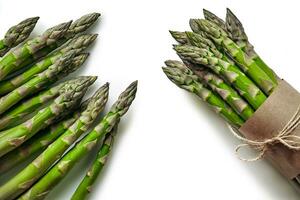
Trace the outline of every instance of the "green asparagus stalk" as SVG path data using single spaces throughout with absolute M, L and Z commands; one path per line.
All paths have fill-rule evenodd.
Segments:
M 81 112 L 86 109 L 87 103 L 88 105 L 89 99 L 81 104 L 80 109 L 72 114 L 70 117 L 58 122 L 58 123 L 54 124 L 39 132 L 29 140 L 14 150 L 3 156 L 0 160 L 0 175 L 11 169 L 20 163 L 21 163 L 31 156 L 38 152 L 40 152 L 44 150 L 71 126 L 79 117 Z
M 24 61 L 18 65 L 18 69 L 22 68 L 31 64 L 40 58 L 41 58 L 47 55 L 59 47 L 64 44 L 70 39 L 77 35 L 77 34 L 81 33 L 85 31 L 89 28 L 96 22 L 100 15 L 99 13 L 91 13 L 81 17 L 74 22 L 72 23 L 64 37 L 54 43 L 43 48 L 34 54 L 29 57 Z
M 171 34 L 175 40 L 181 44 L 191 45 L 196 47 L 208 49 L 214 53 L 217 57 L 222 59 L 232 64 L 234 64 L 234 62 L 225 54 L 218 49 L 217 48 L 212 41 L 211 41 L 206 37 L 204 33 L 200 32 L 199 34 L 192 32 L 178 32 L 177 30 L 176 34 Z M 181 42 L 180 42 L 177 40 L 181 38 L 185 38 L 185 42 L 184 44 L 182 39 Z
M 83 156 L 87 155 L 96 144 L 100 141 L 112 130 L 115 125 L 119 123 L 120 118 L 127 112 L 133 100 L 134 100 L 137 88 L 137 82 L 134 82 L 122 93 L 117 101 L 110 110 L 96 127 L 79 142 L 55 165 L 34 185 L 25 193 L 19 198 L 24 200 L 27 199 L 33 200 L 38 199 L 44 199 L 46 195 L 50 192 L 53 187 L 59 183 L 67 174 L 72 168 Z
M 0 187 L 0 199 L 3 200 L 14 199 L 22 193 L 31 187 L 40 177 L 44 175 L 47 170 L 56 162 L 71 145 L 89 128 L 98 116 L 103 109 L 107 101 L 108 95 L 108 84 L 106 84 L 98 90 L 93 96 L 86 108 L 81 114 L 79 118 L 57 139 L 49 146 L 48 146 L 46 150 L 24 169 L 14 177 L 12 178 L 6 183 Z
M 213 53 L 206 49 L 203 49 L 196 47 L 185 45 L 178 46 L 174 47 L 177 53 L 185 60 L 187 60 L 193 63 L 198 64 L 209 67 L 213 71 L 217 74 L 223 77 L 239 91 L 240 95 L 244 97 L 254 109 L 258 109 L 259 107 L 267 98 L 261 90 L 236 66 L 216 57 Z
M 80 67 L 79 63 L 83 63 L 86 58 L 85 55 L 78 58 L 74 57 L 76 53 L 72 51 L 64 56 L 58 60 L 46 70 L 38 74 L 32 79 L 27 82 L 6 95 L 0 98 L 0 115 L 6 111 L 21 100 L 27 96 L 34 93 L 39 91 L 53 83 L 63 76 L 63 77 L 72 72 Z
M 89 193 L 91 192 L 93 184 L 94 184 L 97 178 L 101 172 L 105 164 L 113 146 L 114 140 L 114 138 L 117 132 L 117 125 L 115 125 L 115 126 L 110 133 L 108 133 L 98 153 L 96 158 L 91 166 L 88 171 L 86 175 L 77 188 L 74 194 L 72 195 L 71 200 L 82 200 L 86 199 Z
M 204 18 L 209 21 L 214 23 L 224 30 L 225 32 L 226 28 L 225 24 L 224 20 L 223 20 L 211 12 L 205 9 L 203 9 Z
M 193 46 L 200 48 L 206 49 L 214 53 L 215 56 L 226 61 L 231 63 L 232 65 L 233 63 L 226 55 L 219 51 L 212 41 L 211 41 L 207 38 L 202 35 L 191 32 L 186 32 L 187 37 L 190 44 Z
M 4 39 L 0 40 L 0 55 L 1 57 L 7 53 L 10 49 L 16 46 L 21 43 L 28 38 L 30 34 L 34 28 L 39 18 L 40 17 L 31 17 L 33 18 L 28 18 L 22 21 L 18 24 L 10 28 L 5 35 Z
M 77 52 L 78 53 L 80 53 L 88 47 L 97 38 L 97 34 L 87 34 L 76 37 L 62 47 L 61 49 L 47 56 L 40 61 L 33 65 L 28 69 L 21 74 L 8 80 L 4 81 L 0 83 L 0 95 L 7 94 L 28 81 L 33 78 L 36 74 L 40 73 L 45 70 L 50 66 L 54 64 L 57 60 L 67 53 L 73 50 Z
M 229 38 L 228 34 L 216 25 L 206 20 L 199 19 L 201 20 L 194 20 L 199 26 L 208 36 L 211 39 L 232 57 L 235 61 L 239 63 L 239 65 L 242 69 L 267 95 L 271 94 L 277 85 L 277 83 L 272 80 L 256 63 L 253 59 L 252 59 L 233 41 Z
M 181 68 L 175 68 L 175 66 L 173 67 L 164 67 L 162 68 L 167 77 L 176 85 L 181 88 L 193 93 L 198 96 L 204 101 L 208 103 L 211 107 L 227 121 L 231 124 L 237 127 L 240 127 L 244 122 L 244 120 L 236 113 L 217 95 L 216 95 L 202 84 L 201 83 L 199 79 L 190 69 L 186 68 L 185 69 Z
M 230 32 L 230 37 L 247 55 L 252 59 L 253 59 L 256 64 L 271 78 L 274 83 L 277 83 L 277 79 L 276 75 L 272 69 L 267 65 L 255 51 L 253 45 L 249 42 L 248 37 L 245 32 L 242 24 L 240 21 L 234 14 L 231 10 L 227 8 L 226 21 L 226 29 L 229 34 Z
M 213 73 L 212 73 L 206 69 L 201 69 L 197 67 L 191 65 L 185 66 L 182 62 L 171 60 L 169 60 L 164 63 L 170 68 L 185 69 L 188 67 L 200 78 L 201 82 L 210 87 L 215 93 L 219 94 L 219 96 L 237 112 L 245 121 L 252 116 L 254 112 L 253 110 L 233 88 L 226 83 L 219 77 Z
M 188 44 L 189 42 L 186 34 L 184 33 L 186 32 L 174 31 L 169 30 L 169 31 L 172 36 L 178 43 L 183 44 Z
M 83 77 L 85 76 L 81 77 L 80 77 L 66 81 L 58 85 L 44 91 L 43 91 L 37 95 L 30 98 L 18 105 L 9 110 L 2 115 L 0 119 L 0 130 L 11 127 L 17 125 L 26 121 L 27 117 L 31 115 L 42 108 L 44 105 L 53 100 L 58 96 L 60 95 L 63 88 L 69 84 L 70 84 L 82 81 L 83 83 L 87 81 L 92 85 L 95 81 L 97 77 L 91 76 Z
M 61 95 L 59 96 L 48 106 L 39 111 L 35 116 L 23 123 L 19 125 L 1 132 L 0 137 L 0 157 L 11 151 L 19 146 L 29 139 L 34 135 L 40 130 L 44 128 L 50 124 L 56 119 L 63 115 L 67 112 L 75 107 L 82 98 L 90 85 L 90 81 L 82 82 L 84 81 L 80 81 L 67 85 L 63 90 Z
M 18 65 L 26 59 L 34 54 L 44 47 L 48 45 L 50 45 L 54 43 L 61 38 L 67 33 L 67 31 L 71 24 L 71 22 L 66 22 L 68 23 L 63 23 L 49 29 L 45 31 L 42 35 L 32 39 L 26 42 L 26 43 L 19 47 L 11 51 L 3 57 L 0 61 L 0 80 L 2 80 L 10 74 L 18 69 Z

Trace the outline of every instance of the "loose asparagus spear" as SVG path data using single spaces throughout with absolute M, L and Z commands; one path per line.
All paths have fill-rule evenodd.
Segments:
M 10 28 L 5 35 L 4 39 L 0 40 L 0 55 L 1 57 L 7 53 L 10 49 L 16 46 L 21 43 L 28 38 L 30 34 L 34 28 L 39 18 L 40 17 L 31 17 L 33 18 L 28 18 L 22 21 L 18 24 Z
M 239 92 L 251 105 L 255 109 L 259 108 L 259 107 L 266 99 L 266 97 L 260 89 L 236 66 L 216 57 L 213 53 L 206 49 L 203 49 L 196 47 L 185 45 L 179 45 L 174 47 L 177 53 L 184 59 L 196 64 L 200 64 L 208 67 L 216 73 L 222 76 L 236 88 Z
M 227 8 L 226 21 L 226 29 L 230 34 L 230 38 L 252 59 L 253 59 L 258 66 L 273 80 L 273 82 L 277 83 L 277 79 L 276 75 L 272 69 L 267 65 L 255 51 L 253 45 L 249 42 L 248 37 L 245 32 L 242 24 L 239 19 L 235 16 L 231 10 Z
M 70 126 L 66 132 L 65 132 L 46 149 L 46 150 L 24 169 L 14 177 L 2 186 L 0 188 L 0 200 L 14 199 L 15 198 L 28 189 L 45 173 L 52 164 L 56 162 L 71 145 L 89 128 L 98 116 L 103 109 L 107 101 L 108 95 L 108 84 L 106 84 L 98 90 L 93 96 L 86 108 L 81 114 L 79 118 Z
M 27 96 L 41 90 L 50 84 L 56 82 L 62 73 L 65 77 L 65 75 L 72 72 L 77 69 L 80 65 L 78 67 L 78 61 L 76 58 L 75 61 L 76 61 L 74 65 L 72 64 L 74 60 L 75 52 L 72 51 L 67 54 L 55 62 L 55 64 L 50 66 L 48 69 L 38 74 L 32 79 L 27 82 L 6 95 L 1 98 L 0 99 L 0 114 L 4 113 L 6 111 L 21 100 L 25 98 Z M 84 61 L 85 58 L 82 60 L 79 61 Z M 79 62 L 82 63 L 84 62 Z
M 81 112 L 86 109 L 87 103 L 88 105 L 89 99 L 81 104 L 80 109 L 72 114 L 69 118 L 62 120 L 39 132 L 29 140 L 14 150 L 3 156 L 0 160 L 0 175 L 11 169 L 28 158 L 30 156 L 45 149 L 54 141 L 68 129 L 79 117 Z
M 87 135 L 79 142 L 75 146 L 75 147 L 68 152 L 63 158 L 34 185 L 25 193 L 19 198 L 24 200 L 27 199 L 33 200 L 38 199 L 44 199 L 45 197 L 56 184 L 62 179 L 83 156 L 88 154 L 89 151 L 110 132 L 117 123 L 119 123 L 120 118 L 127 112 L 133 100 L 134 100 L 137 88 L 137 82 L 133 82 L 120 96 L 116 103 L 112 107 L 97 126 Z
M 101 172 L 104 166 L 111 151 L 114 141 L 115 134 L 117 133 L 117 125 L 115 125 L 115 126 L 110 133 L 108 133 L 97 155 L 97 157 L 89 169 L 86 175 L 77 188 L 74 194 L 72 195 L 71 200 L 82 200 L 86 199 L 88 195 L 91 191 L 91 189 L 96 180 L 98 176 Z
M 64 37 L 54 43 L 43 48 L 42 49 L 26 59 L 26 60 L 19 64 L 18 69 L 22 68 L 31 64 L 38 59 L 47 55 L 65 43 L 70 39 L 76 35 L 85 31 L 89 28 L 96 22 L 100 15 L 99 13 L 91 13 L 81 17 L 74 22 L 72 23 Z
M 60 58 L 67 53 L 73 50 L 77 53 L 79 53 L 86 49 L 97 37 L 97 34 L 86 34 L 77 37 L 73 39 L 62 47 L 61 49 L 47 56 L 37 63 L 33 65 L 27 70 L 21 74 L 8 80 L 1 82 L 0 87 L 0 95 L 6 94 L 6 93 L 10 92 L 31 79 L 37 74 L 45 70 L 50 66 L 53 64 Z
M 244 120 L 227 105 L 219 96 L 214 94 L 211 90 L 207 89 L 203 84 L 201 84 L 199 79 L 190 69 L 186 68 L 186 69 L 171 67 L 164 67 L 162 68 L 167 77 L 175 84 L 179 87 L 197 95 L 198 96 L 204 101 L 208 103 L 208 104 L 227 121 L 233 125 L 239 127 L 244 123 Z
M 74 107 L 78 105 L 78 103 L 82 98 L 90 85 L 89 81 L 79 81 L 65 86 L 60 96 L 59 96 L 48 106 L 39 111 L 35 116 L 23 123 L 10 129 L 1 132 L 0 137 L 0 157 L 11 151 L 19 146 L 30 138 L 34 135 L 40 130 L 44 128 L 54 121 L 54 120 L 63 115 Z
M 223 20 L 211 12 L 205 9 L 203 9 L 204 18 L 209 21 L 214 23 L 224 30 L 225 32 L 226 28 L 225 24 L 224 20 Z
M 269 96 L 278 84 L 272 80 L 256 63 L 253 59 L 252 59 L 233 41 L 229 37 L 225 31 L 224 31 L 216 25 L 206 20 L 201 19 L 199 20 L 195 20 L 199 26 L 208 36 L 211 39 L 218 45 L 236 61 L 241 65 L 239 65 L 246 74 Z
M 93 76 L 88 76 L 86 77 L 82 76 L 84 77 L 80 77 L 66 81 L 45 91 L 43 91 L 37 95 L 30 98 L 19 105 L 16 106 L 6 112 L 1 116 L 0 121 L 0 130 L 11 127 L 17 125 L 26 121 L 27 117 L 39 110 L 47 103 L 55 99 L 61 92 L 64 88 L 62 87 L 68 86 L 66 85 L 71 84 L 82 81 L 82 83 L 87 82 L 91 85 L 94 83 L 97 77 Z
M 245 120 L 246 120 L 250 117 L 251 117 L 254 112 L 252 108 L 249 106 L 247 102 L 245 102 L 239 94 L 220 78 L 216 75 L 212 73 L 205 69 L 203 69 L 199 70 L 199 67 L 194 67 L 190 65 L 185 66 L 182 62 L 171 60 L 169 60 L 164 63 L 169 67 L 172 68 L 183 69 L 183 70 L 188 67 L 197 75 L 204 84 L 209 86 L 213 91 L 220 95 L 221 98 L 227 103 Z
M 63 23 L 49 29 L 45 31 L 42 35 L 28 41 L 26 43 L 19 47 L 11 51 L 3 57 L 0 61 L 0 80 L 3 80 L 6 76 L 15 71 L 18 69 L 18 65 L 26 59 L 37 52 L 44 47 L 48 45 L 50 45 L 54 43 L 61 38 L 67 33 L 67 31 L 71 24 L 71 22 L 66 22 L 68 23 Z

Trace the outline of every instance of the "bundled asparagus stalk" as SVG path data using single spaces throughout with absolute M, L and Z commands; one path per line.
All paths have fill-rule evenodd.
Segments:
M 262 59 L 255 51 L 253 46 L 249 41 L 242 24 L 239 19 L 235 16 L 231 10 L 227 9 L 226 22 L 209 11 L 204 9 L 204 15 L 205 19 L 191 19 L 189 23 L 193 32 L 170 31 L 171 35 L 179 44 L 174 45 L 174 49 L 182 60 L 184 62 L 169 60 L 165 62 L 166 66 L 162 69 L 169 79 L 179 87 L 195 94 L 217 111 L 227 122 L 238 129 L 242 127 L 266 101 L 278 87 L 279 81 L 278 77 L 274 72 Z M 285 139 L 279 138 L 272 139 L 267 138 L 266 142 L 274 142 L 269 145 L 275 147 L 277 143 L 281 143 L 290 150 L 299 150 L 298 145 L 298 136 L 296 132 L 296 135 L 284 135 Z M 257 149 L 262 151 L 260 155 L 264 155 L 266 151 L 264 141 L 255 141 L 242 138 L 250 145 L 256 145 Z M 297 124 L 287 124 L 284 130 L 297 127 Z M 300 176 L 297 177 L 293 176 L 293 181 L 298 182 Z M 286 159 L 290 169 L 295 166 L 289 163 L 289 159 Z M 293 163 L 295 158 L 299 159 L 297 154 L 293 155 Z M 294 116 L 290 121 L 294 123 Z M 281 156 L 279 159 L 284 160 Z M 277 157 L 275 155 L 271 158 Z
M 216 108 L 215 101 L 210 100 L 217 98 L 219 103 L 216 110 L 228 121 L 235 126 L 239 127 L 248 119 L 253 115 L 254 111 L 258 109 L 265 101 L 277 85 L 277 77 L 272 70 L 266 70 L 266 68 L 270 69 L 254 51 L 252 46 L 249 42 L 242 25 L 233 13 L 228 8 L 227 13 L 226 22 L 204 8 L 204 13 L 205 19 L 190 19 L 190 25 L 193 32 L 170 31 L 171 35 L 180 44 L 173 47 L 184 63 L 177 61 L 166 61 L 167 67 L 163 69 L 168 78 L 178 86 L 198 95 L 205 101 Z
M 116 103 L 112 107 L 97 126 L 79 142 L 65 155 L 61 159 L 58 163 L 57 163 L 49 170 L 45 176 L 44 176 L 24 194 L 19 198 L 25 200 L 44 199 L 54 186 L 58 184 L 60 180 L 62 180 L 72 168 L 80 159 L 94 148 L 97 143 L 103 140 L 106 136 L 110 134 L 119 122 L 121 117 L 127 112 L 133 100 L 134 100 L 137 88 L 137 82 L 133 82 L 120 96 Z M 79 197 L 80 194 L 75 194 L 75 198 L 73 195 L 73 199 L 83 199 Z M 106 142 L 110 142 L 108 141 L 109 135 Z
M 5 35 L 4 39 L 0 40 L 0 56 L 2 56 L 12 48 L 23 42 L 23 41 L 27 39 L 34 28 L 39 18 L 40 17 L 31 17 L 33 18 L 29 18 L 22 21 L 18 24 L 10 28 Z

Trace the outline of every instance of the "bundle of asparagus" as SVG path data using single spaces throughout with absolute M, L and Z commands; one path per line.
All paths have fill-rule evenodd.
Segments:
M 103 110 L 108 99 L 109 83 L 105 84 L 97 90 L 93 96 L 80 103 L 89 87 L 96 81 L 97 76 L 81 76 L 60 82 L 67 76 L 81 67 L 88 57 L 89 53 L 83 52 L 97 39 L 97 34 L 84 33 L 101 15 L 97 13 L 92 13 L 83 16 L 74 22 L 63 23 L 47 30 L 42 34 L 21 44 L 29 36 L 39 17 L 30 18 L 11 28 L 6 34 L 4 39 L 0 41 L 0 55 L 4 57 L 0 58 L 0 177 L 8 171 L 33 156 L 34 160 L 0 187 L 0 199 L 43 199 L 50 191 L 67 173 L 71 168 L 93 148 L 100 143 L 100 148 L 98 157 L 77 191 L 72 198 L 82 199 L 86 196 L 91 186 L 105 163 L 105 159 L 110 150 L 120 119 L 128 110 L 135 97 L 137 86 L 137 82 L 132 83 L 121 95 L 108 113 L 101 119 L 99 124 L 92 131 L 81 138 L 93 125 L 98 119 L 100 114 Z
M 277 87 L 280 80 L 273 71 L 261 58 L 254 50 L 253 46 L 249 41 L 242 24 L 229 8 L 227 9 L 226 20 L 224 21 L 209 11 L 204 9 L 204 15 L 205 19 L 190 19 L 189 23 L 192 31 L 181 32 L 179 31 L 170 31 L 171 35 L 178 43 L 174 45 L 174 49 L 183 62 L 168 59 L 165 63 L 166 67 L 163 67 L 163 71 L 170 80 L 179 87 L 197 95 L 206 102 L 221 116 L 232 126 L 238 129 L 242 127 L 266 101 L 267 99 Z M 297 178 L 292 179 L 297 182 Z M 266 153 L 264 148 L 263 153 Z

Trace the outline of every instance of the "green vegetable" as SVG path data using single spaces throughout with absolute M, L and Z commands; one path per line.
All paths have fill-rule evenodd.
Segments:
M 249 41 L 242 24 L 240 21 L 234 14 L 231 10 L 227 8 L 226 21 L 226 29 L 230 35 L 230 37 L 252 60 L 271 78 L 274 83 L 277 83 L 277 77 L 273 70 L 267 65 L 255 51 L 253 46 Z
M 86 34 L 77 37 L 73 39 L 62 47 L 62 48 L 55 52 L 47 56 L 40 61 L 31 66 L 30 68 L 23 72 L 19 75 L 8 80 L 4 81 L 0 83 L 0 95 L 2 95 L 12 91 L 18 87 L 25 83 L 31 79 L 37 74 L 40 73 L 45 70 L 50 66 L 54 64 L 56 61 L 67 53 L 73 50 L 77 52 L 75 53 L 80 53 L 84 50 L 96 39 L 97 35 L 98 34 Z
M 70 67 L 74 66 L 71 64 L 75 55 L 75 52 L 70 52 L 60 59 L 55 62 L 55 64 L 50 67 L 36 76 L 32 79 L 27 82 L 6 95 L 0 98 L 0 114 L 4 113 L 6 111 L 21 100 L 25 98 L 27 96 L 41 90 L 55 80 L 56 80 L 59 73 L 63 73 L 63 71 L 68 71 L 69 67 Z
M 21 62 L 22 63 L 18 63 L 18 69 L 23 68 L 33 63 L 39 59 L 47 55 L 59 47 L 64 44 L 70 39 L 79 34 L 85 31 L 89 28 L 96 22 L 100 15 L 99 13 L 91 13 L 81 17 L 71 24 L 65 35 L 57 41 L 56 41 L 52 44 L 44 47 L 37 52 Z
M 185 66 L 182 62 L 169 60 L 165 62 L 168 67 L 176 68 L 184 70 L 187 66 L 188 67 L 200 78 L 201 82 L 208 86 L 216 93 L 228 104 L 245 120 L 246 120 L 253 115 L 254 111 L 253 110 L 234 89 L 215 74 L 211 72 L 206 69 L 197 67 L 191 65 Z
M 222 76 L 239 91 L 240 95 L 242 95 L 251 105 L 256 110 L 267 98 L 261 90 L 242 72 L 240 70 L 237 66 L 227 62 L 215 56 L 213 52 L 206 49 L 185 45 L 178 45 L 174 47 L 177 53 L 184 59 L 196 64 L 199 64 L 208 67 L 216 73 Z
M 0 187 L 0 199 L 3 200 L 14 199 L 22 193 L 31 187 L 40 177 L 44 175 L 47 170 L 56 162 L 71 145 L 89 128 L 96 119 L 101 111 L 102 111 L 107 101 L 108 95 L 108 84 L 106 84 L 98 90 L 93 96 L 86 108 L 81 114 L 79 118 L 57 139 L 39 156 L 36 159 L 20 172 L 6 183 Z M 66 95 L 70 97 L 74 100 L 74 95 Z M 78 88 L 80 90 L 73 94 L 75 94 L 82 91 L 82 88 Z
M 53 100 L 64 90 L 64 87 L 70 84 L 78 82 L 84 82 L 89 81 L 91 86 L 94 81 L 95 81 L 97 77 L 90 76 L 86 77 L 80 77 L 67 81 L 64 82 L 58 85 L 44 91 L 34 96 L 15 106 L 14 107 L 3 114 L 0 119 L 0 130 L 1 130 L 18 125 L 23 122 L 27 120 L 30 116 L 42 108 L 44 105 Z
M 67 32 L 67 31 L 71 24 L 71 22 L 66 22 L 68 23 L 63 23 L 51 28 L 47 30 L 41 35 L 28 41 L 24 44 L 19 47 L 16 48 L 5 55 L 0 61 L 0 80 L 2 80 L 10 74 L 18 69 L 19 69 L 19 64 L 28 58 L 33 55 L 41 49 L 54 43 L 64 36 Z
M 12 48 L 23 42 L 23 41 L 27 39 L 34 28 L 39 18 L 40 17 L 31 17 L 33 18 L 29 18 L 22 21 L 18 24 L 10 28 L 5 35 L 4 39 L 0 40 L 0 56 L 2 56 L 4 55 Z
M 89 99 L 81 105 L 80 109 L 67 118 L 60 121 L 50 126 L 45 129 L 40 131 L 34 136 L 23 144 L 14 150 L 3 156 L 0 160 L 0 175 L 11 169 L 20 163 L 24 161 L 29 157 L 35 153 L 40 152 L 46 148 L 62 134 L 79 118 L 81 112 L 86 109 L 87 103 L 88 105 Z
M 90 85 L 91 85 L 90 81 L 78 81 L 68 85 L 64 87 L 64 89 L 58 97 L 48 106 L 39 111 L 35 116 L 23 123 L 19 125 L 1 132 L 0 135 L 0 157 L 11 151 L 16 148 L 29 139 L 39 131 L 49 125 L 49 123 L 62 115 L 67 112 L 71 109 L 78 104 L 78 103 L 84 95 Z
M 211 90 L 207 88 L 202 84 L 201 83 L 199 79 L 190 69 L 186 68 L 185 69 L 181 68 L 177 68 L 177 66 L 171 66 L 171 65 L 168 67 L 163 67 L 163 70 L 167 77 L 175 84 L 179 87 L 197 95 L 198 96 L 204 101 L 208 103 L 211 107 L 227 121 L 233 125 L 239 127 L 244 123 L 244 120 L 223 101 L 219 96 L 214 94 Z
M 97 178 L 101 172 L 105 164 L 113 146 L 114 138 L 114 137 L 117 132 L 117 125 L 115 125 L 115 126 L 110 133 L 108 133 L 104 140 L 103 144 L 100 149 L 98 153 L 96 158 L 89 169 L 86 175 L 83 179 L 73 195 L 72 194 L 71 200 L 82 200 L 86 199 L 89 193 L 91 192 L 93 184 L 94 184 Z
M 78 161 L 84 156 L 88 154 L 95 145 L 105 137 L 112 130 L 115 125 L 119 123 L 120 118 L 127 112 L 133 100 L 134 100 L 137 88 L 137 82 L 133 82 L 120 96 L 116 103 L 112 107 L 97 126 L 87 135 L 79 142 L 56 164 L 49 170 L 45 176 L 44 176 L 24 194 L 19 198 L 23 200 L 27 200 L 44 199 L 46 195 L 50 192 L 53 187 L 59 183 L 67 174 Z
M 223 20 L 211 12 L 205 9 L 203 9 L 203 12 L 205 19 L 209 21 L 214 23 L 224 30 L 226 30 L 226 26 L 224 20 Z
M 244 72 L 266 93 L 264 94 L 270 95 L 277 85 L 277 83 L 272 80 L 257 64 L 254 60 L 249 57 L 235 42 L 230 39 L 227 33 L 216 25 L 206 20 L 199 19 L 201 20 L 195 20 L 198 25 L 201 29 L 201 30 L 205 32 L 209 38 L 213 40 L 215 44 L 216 44 L 232 57 L 239 65 Z
M 186 32 L 175 31 L 171 31 L 171 30 L 169 31 L 172 36 L 178 43 L 183 44 L 188 44 L 189 42 L 186 34 L 184 33 Z

